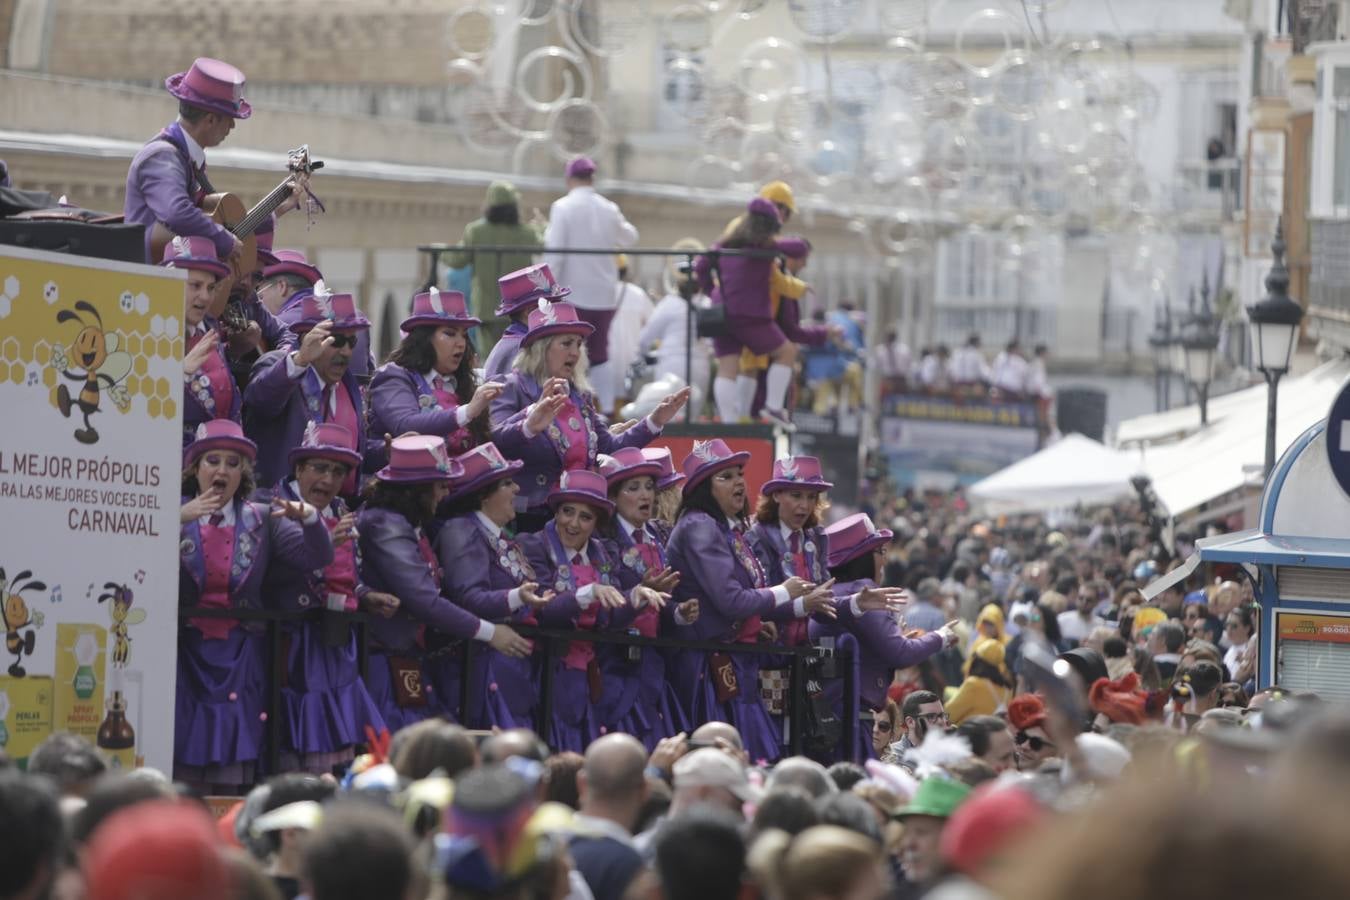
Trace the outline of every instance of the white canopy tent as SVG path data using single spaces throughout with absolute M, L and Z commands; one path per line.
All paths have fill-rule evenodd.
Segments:
M 1078 505 L 1107 503 L 1129 496 L 1133 490 L 1129 479 L 1143 471 L 1138 454 L 1109 448 L 1080 434 L 1074 433 L 972 485 L 967 492 L 969 497 L 991 513 L 1035 512 L 1071 508 Z

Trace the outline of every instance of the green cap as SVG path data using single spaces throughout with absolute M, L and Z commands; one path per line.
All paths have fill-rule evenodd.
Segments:
M 893 816 L 898 819 L 918 815 L 947 819 L 972 791 L 970 787 L 961 782 L 942 777 L 929 777 L 922 781 L 908 805 Z
M 495 181 L 490 184 L 487 194 L 487 203 L 489 207 L 518 203 L 519 195 L 512 183 L 505 181 Z

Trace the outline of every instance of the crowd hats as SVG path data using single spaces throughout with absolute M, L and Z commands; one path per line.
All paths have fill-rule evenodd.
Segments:
M 608 485 L 604 475 L 585 469 L 566 470 L 561 474 L 558 484 L 549 494 L 547 500 L 549 507 L 555 511 L 563 504 L 569 502 L 580 502 L 591 506 L 609 516 L 614 512 L 615 505 L 608 497 Z
M 570 161 L 567 166 L 565 171 L 566 177 L 571 178 L 575 177 L 584 178 L 593 175 L 597 168 L 595 163 L 591 158 L 584 156 L 578 156 Z
M 90 900 L 172 900 L 184 897 L 223 900 L 231 895 L 229 872 L 210 818 L 198 805 L 164 799 L 133 805 L 113 814 L 92 835 L 85 850 L 82 863 Z
M 747 211 L 751 214 L 756 214 L 765 216 L 771 218 L 773 221 L 781 223 L 780 215 L 776 206 L 770 201 L 761 197 L 756 197 L 750 201 L 747 207 Z
M 792 190 L 788 184 L 780 180 L 767 183 L 761 187 L 758 196 L 786 208 L 795 215 L 796 211 L 795 198 Z
M 846 517 L 828 526 L 825 530 L 829 552 L 828 566 L 832 568 L 845 564 L 891 542 L 894 533 L 887 529 L 878 529 L 866 513 L 857 513 Z
M 575 334 L 585 338 L 592 334 L 594 326 L 580 319 L 576 308 L 569 303 L 561 302 L 554 302 L 541 298 L 536 309 L 529 312 L 527 333 L 523 337 L 520 345 L 522 349 L 543 338 L 564 334 Z
M 1028 694 L 1017 695 L 1008 703 L 1008 720 L 1017 731 L 1025 731 L 1031 728 L 1038 727 L 1044 728 L 1048 717 L 1046 708 L 1043 700 L 1038 694 Z
M 166 245 L 161 265 L 168 268 L 197 270 L 209 272 L 219 278 L 227 277 L 231 271 L 229 266 L 218 258 L 213 242 L 209 238 L 193 235 L 181 235 L 175 237 Z
M 326 459 L 354 467 L 360 464 L 362 459 L 356 448 L 356 438 L 346 426 L 336 423 L 322 423 L 310 422 L 306 428 L 301 444 L 288 452 L 288 463 L 292 468 L 300 461 L 310 459 Z
M 434 285 L 427 291 L 414 296 L 410 316 L 404 319 L 399 327 L 406 333 L 419 326 L 433 326 L 452 325 L 470 328 L 481 324 L 481 320 L 473 316 L 469 313 L 464 295 L 457 291 L 440 291 Z
M 240 453 L 250 461 L 256 460 L 257 445 L 245 435 L 239 423 L 224 417 L 203 422 L 198 425 L 193 441 L 184 449 L 184 467 L 189 466 L 204 454 L 213 450 L 226 450 Z
M 676 791 L 688 788 L 713 787 L 725 789 L 744 802 L 757 802 L 761 792 L 750 783 L 744 767 L 737 759 L 719 749 L 706 747 L 687 754 L 676 761 L 673 770 L 673 781 Z
M 902 820 L 911 816 L 926 816 L 944 819 L 949 818 L 966 799 L 971 792 L 971 788 L 962 782 L 941 776 L 930 776 L 922 781 L 907 805 L 893 817 Z
M 760 492 L 766 495 L 785 490 L 827 491 L 835 486 L 824 479 L 819 459 L 813 456 L 790 456 L 774 461 L 772 478 L 763 485 Z
M 283 249 L 275 251 L 272 255 L 275 261 L 263 268 L 263 278 L 268 279 L 286 274 L 296 275 L 314 285 L 322 279 L 320 271 L 308 261 L 303 252 L 292 249 Z
M 490 183 L 486 196 L 486 206 L 493 207 L 519 203 L 519 193 L 511 182 L 503 180 L 498 180 Z
M 976 875 L 1047 819 L 1049 813 L 1027 790 L 1019 786 L 992 783 L 981 786 L 951 814 L 941 836 L 940 851 L 945 861 L 955 870 L 970 875 Z
M 178 99 L 192 106 L 238 119 L 247 119 L 251 114 L 251 105 L 242 97 L 246 81 L 243 72 L 229 63 L 205 57 L 195 59 L 188 71 L 173 74 L 166 79 L 165 86 L 169 93 Z
M 733 452 L 721 438 L 711 440 L 694 442 L 692 452 L 685 457 L 682 464 L 685 481 L 682 493 L 687 496 L 700 484 L 715 473 L 725 469 L 744 465 L 752 455 L 747 451 Z
M 672 452 L 666 447 L 646 447 L 641 450 L 644 458 L 657 464 L 660 468 L 660 473 L 657 477 L 657 490 L 663 490 L 681 484 L 685 478 L 684 474 L 674 468 Z
M 1006 673 L 1005 663 L 1006 657 L 1006 652 L 1003 642 L 996 638 L 985 637 L 976 641 L 972 648 L 963 668 L 964 674 L 969 675 L 972 663 L 977 659 L 989 665 Z
M 391 483 L 414 484 L 453 480 L 462 474 L 462 467 L 449 457 L 443 438 L 425 435 L 408 435 L 394 438 L 391 445 L 388 464 L 375 475 L 378 480 Z
M 600 471 L 605 477 L 609 487 L 612 488 L 629 479 L 646 476 L 660 478 L 663 473 L 662 465 L 655 460 L 648 458 L 642 449 L 629 447 L 616 449 L 613 454 L 599 456 L 598 461 Z
M 1112 722 L 1139 726 L 1144 724 L 1148 717 L 1148 693 L 1140 688 L 1140 679 L 1137 673 L 1131 672 L 1116 681 L 1101 678 L 1092 684 L 1089 691 L 1089 703 L 1092 711 L 1106 716 Z
M 330 293 L 321 280 L 315 284 L 313 293 L 304 296 L 300 301 L 301 318 L 292 325 L 292 332 L 299 333 L 308 331 L 322 322 L 330 322 L 334 331 L 349 331 L 367 329 L 371 325 L 358 308 L 352 293 Z
M 547 263 L 539 263 L 505 274 L 498 279 L 500 302 L 494 313 L 499 316 L 509 316 L 521 309 L 534 303 L 539 299 L 559 300 L 571 294 L 570 288 L 558 285 Z
M 492 442 L 485 442 L 456 457 L 454 461 L 461 468 L 461 473 L 451 486 L 450 499 L 468 495 L 489 485 L 509 478 L 524 466 L 523 460 L 506 460 Z

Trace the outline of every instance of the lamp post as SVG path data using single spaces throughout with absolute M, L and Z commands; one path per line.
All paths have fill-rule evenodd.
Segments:
M 1170 357 L 1173 338 L 1170 308 L 1165 304 L 1160 306 L 1153 331 L 1147 340 L 1152 350 L 1155 367 L 1155 411 L 1161 412 L 1170 407 L 1169 399 Z
M 1247 308 L 1252 330 L 1253 352 L 1257 368 L 1265 378 L 1268 388 L 1268 400 L 1264 472 L 1267 478 L 1275 465 L 1278 381 L 1289 369 L 1304 309 L 1288 295 L 1289 275 L 1284 259 L 1285 249 L 1281 218 L 1278 222 L 1272 246 L 1273 265 L 1265 280 L 1267 295 L 1259 302 Z
M 1180 343 L 1184 354 L 1185 376 L 1195 388 L 1200 409 L 1201 426 L 1207 425 L 1207 406 L 1208 392 L 1213 376 L 1215 355 L 1219 340 L 1217 325 L 1209 304 L 1209 287 L 1207 270 L 1203 277 L 1201 292 L 1201 306 L 1199 311 L 1191 315 L 1182 335 Z

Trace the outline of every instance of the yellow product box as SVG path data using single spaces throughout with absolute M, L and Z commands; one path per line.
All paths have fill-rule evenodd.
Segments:
M 49 677 L 22 677 L 0 676 L 0 747 L 19 768 L 24 769 L 32 752 L 52 731 L 53 693 L 53 679 Z
M 105 711 L 106 659 L 106 629 L 98 625 L 60 622 L 57 626 L 53 728 L 57 731 L 68 731 L 94 742 Z

